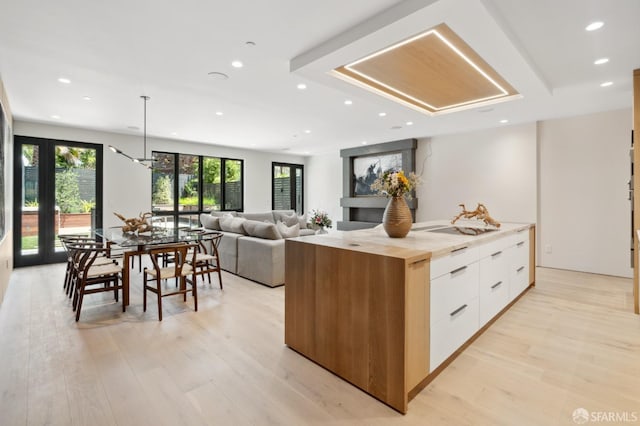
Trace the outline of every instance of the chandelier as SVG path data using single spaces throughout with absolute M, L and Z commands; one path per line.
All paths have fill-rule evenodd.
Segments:
M 111 151 L 115 153 L 123 156 L 127 158 L 133 162 L 140 164 L 149 169 L 153 168 L 152 167 L 152 163 L 156 160 L 153 157 L 149 158 L 146 157 L 147 149 L 146 150 L 147 140 L 147 103 L 150 97 L 145 95 L 139 97 L 142 98 L 144 103 L 144 116 L 143 139 L 143 157 L 135 157 L 131 156 L 119 149 L 112 145 L 108 146 Z

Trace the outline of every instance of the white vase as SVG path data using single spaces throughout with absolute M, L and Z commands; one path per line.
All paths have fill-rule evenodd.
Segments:
M 323 227 L 318 227 L 320 228 L 316 231 L 316 235 L 319 235 L 326 234 L 329 232 Z

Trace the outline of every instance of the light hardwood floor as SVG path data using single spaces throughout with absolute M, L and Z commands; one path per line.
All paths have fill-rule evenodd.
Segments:
M 640 416 L 640 317 L 632 314 L 631 280 L 627 279 L 538 268 L 537 287 L 526 294 L 409 404 L 408 415 L 400 414 L 284 346 L 283 341 L 284 287 L 273 289 L 224 273 L 224 291 L 204 283 L 199 286 L 199 312 L 193 312 L 191 299 L 184 305 L 181 297 L 164 299 L 164 322 L 158 322 L 155 302 L 143 314 L 139 275 L 134 274 L 131 305 L 124 315 L 108 294 L 88 295 L 80 322 L 76 324 L 70 306 L 61 289 L 62 265 L 15 269 L 0 314 L 0 425 L 274 425 L 395 425 L 573 425 L 572 412 L 578 408 Z

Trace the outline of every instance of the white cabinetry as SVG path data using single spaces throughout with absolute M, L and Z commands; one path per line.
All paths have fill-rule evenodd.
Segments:
M 512 238 L 514 245 L 509 248 L 509 297 L 511 301 L 522 293 L 529 285 L 529 232 L 520 232 Z
M 479 326 L 483 326 L 506 306 L 509 302 L 509 263 L 508 248 L 503 245 L 507 242 L 501 239 L 496 242 L 503 243 L 498 245 L 492 244 L 495 251 L 480 260 L 479 264 L 480 268 L 479 293 Z
M 511 234 L 477 246 L 471 246 L 456 250 L 443 257 L 432 259 L 430 270 L 430 373 L 434 370 L 529 286 L 529 233 L 526 229 L 515 234 Z
M 436 368 L 477 331 L 478 327 L 478 279 L 479 275 L 478 258 L 478 249 L 474 247 L 459 249 L 446 256 L 432 261 L 431 268 L 430 298 L 431 302 L 430 317 L 430 372 Z

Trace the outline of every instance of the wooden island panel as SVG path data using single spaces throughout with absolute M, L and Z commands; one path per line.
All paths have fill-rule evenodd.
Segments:
M 286 240 L 285 344 L 401 412 L 406 412 L 410 382 L 414 386 L 428 374 L 429 339 L 428 326 L 429 307 L 428 303 L 429 253 L 412 250 L 400 250 L 401 256 L 376 253 L 375 247 L 347 248 L 307 243 L 300 240 Z M 405 333 L 415 335 L 409 348 Z

